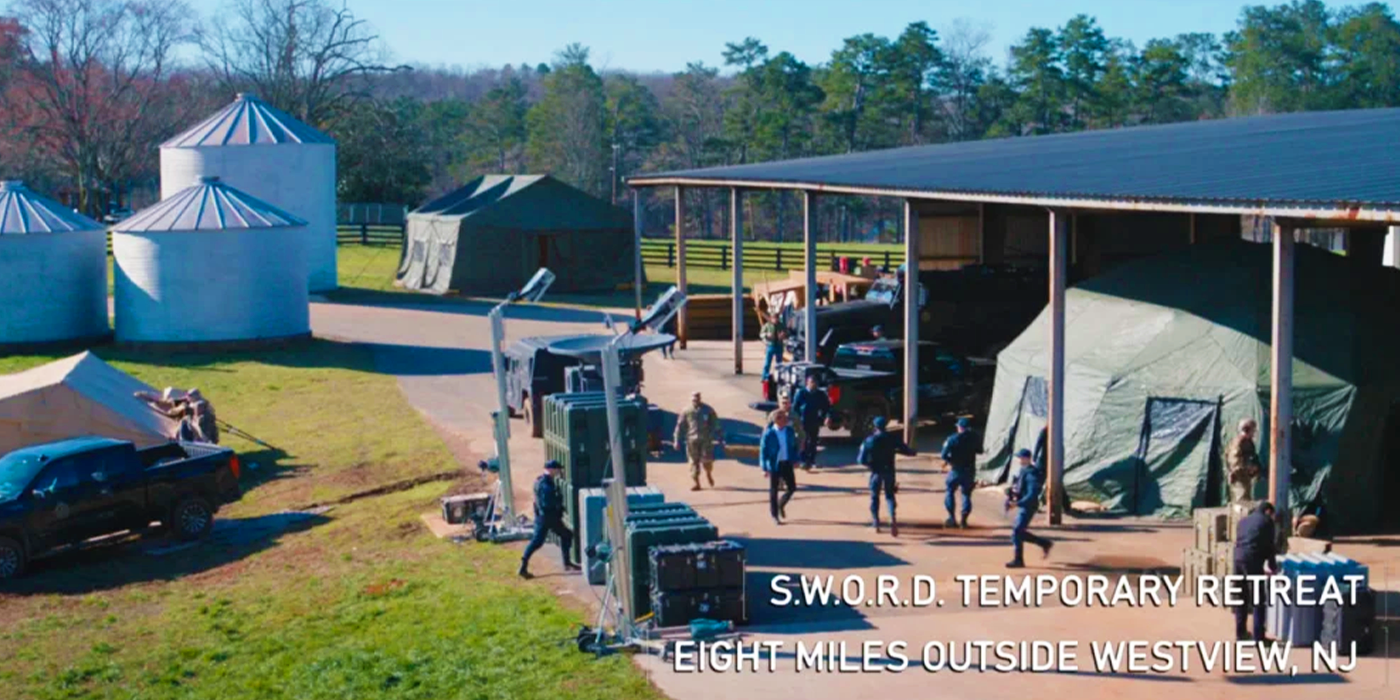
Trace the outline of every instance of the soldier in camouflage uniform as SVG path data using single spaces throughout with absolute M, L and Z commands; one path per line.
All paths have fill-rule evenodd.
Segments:
M 693 392 L 691 406 L 680 414 L 676 427 L 673 442 L 678 447 L 685 445 L 691 465 L 691 475 L 694 482 L 693 490 L 701 490 L 700 477 L 702 466 L 709 483 L 712 488 L 714 483 L 712 472 L 715 446 L 716 441 L 723 443 L 720 422 L 713 408 L 702 402 L 700 392 Z
M 1252 419 L 1245 419 L 1240 422 L 1237 435 L 1231 440 L 1226 449 L 1226 461 L 1230 491 L 1231 502 L 1235 503 L 1249 501 L 1252 497 L 1254 483 L 1261 471 L 1261 465 L 1254 438 L 1257 431 L 1257 422 Z

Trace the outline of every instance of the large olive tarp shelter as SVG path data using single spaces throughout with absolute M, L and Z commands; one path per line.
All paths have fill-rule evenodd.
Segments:
M 1066 304 L 1065 488 L 1071 499 L 1096 500 L 1115 512 L 1177 517 L 1199 506 L 1219 503 L 1224 495 L 1223 449 L 1241 418 L 1259 421 L 1261 458 L 1268 465 L 1272 270 L 1269 245 L 1232 241 L 1201 246 L 1129 263 L 1068 290 Z M 1400 273 L 1302 245 L 1298 246 L 1293 406 L 1294 430 L 1292 497 L 1295 507 L 1322 496 L 1338 532 L 1378 527 L 1385 498 L 1400 497 L 1400 478 L 1387 461 L 1396 446 L 1386 442 L 1396 431 L 1392 410 L 1400 396 L 1400 336 L 1392 307 L 1400 297 Z M 999 358 L 980 477 L 991 482 L 1007 479 L 1014 450 L 1033 446 L 1046 421 L 1047 310 Z M 1264 474 L 1255 494 L 1267 494 Z
M 556 275 L 554 291 L 605 290 L 632 281 L 634 261 L 633 223 L 630 213 L 545 175 L 491 175 L 477 179 L 412 211 L 408 217 L 405 246 L 397 278 L 402 287 L 440 294 L 450 291 L 472 294 L 501 295 L 521 287 L 541 267 L 549 267 Z

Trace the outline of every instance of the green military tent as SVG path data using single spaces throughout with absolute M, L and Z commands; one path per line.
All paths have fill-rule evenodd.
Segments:
M 1256 418 L 1260 426 L 1262 460 L 1268 465 L 1272 261 L 1269 246 L 1230 240 L 1127 263 L 1068 290 L 1066 299 L 1065 488 L 1071 499 L 1097 501 L 1113 512 L 1181 517 L 1196 507 L 1221 503 L 1226 491 L 1222 452 L 1241 418 Z M 1335 532 L 1378 528 L 1400 494 L 1400 461 L 1390 461 L 1397 450 L 1400 340 L 1394 305 L 1400 297 L 1400 272 L 1303 245 L 1297 246 L 1295 312 L 1293 506 L 1307 505 L 1320 496 Z M 1009 478 L 1014 450 L 1033 446 L 1047 418 L 1048 309 L 999 356 L 979 478 L 998 482 Z M 1258 497 L 1267 495 L 1266 475 L 1255 487 Z
M 634 243 L 630 213 L 546 175 L 492 175 L 479 178 L 414 210 L 408 215 L 405 244 L 396 282 L 406 288 L 441 294 L 451 291 L 469 294 L 503 295 L 522 286 L 542 266 L 556 273 L 555 291 L 606 290 L 631 281 L 634 273 Z

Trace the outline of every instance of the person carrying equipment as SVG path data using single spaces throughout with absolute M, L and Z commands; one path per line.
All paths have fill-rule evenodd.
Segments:
M 826 392 L 819 389 L 816 375 L 811 375 L 806 378 L 805 387 L 797 390 L 792 401 L 792 408 L 802 426 L 797 430 L 802 440 L 801 460 L 804 469 L 809 471 L 813 468 L 818 448 L 819 435 L 822 425 L 829 415 L 832 408 L 830 399 Z
M 1015 455 L 1020 464 L 1020 470 L 1007 498 L 1005 508 L 1009 510 L 1014 507 L 1019 509 L 1014 520 L 1012 530 L 1013 559 L 1006 564 L 1006 568 L 1024 568 L 1023 545 L 1027 541 L 1040 547 L 1044 556 L 1048 556 L 1053 546 L 1053 542 L 1030 532 L 1028 528 L 1038 508 L 1044 481 L 1043 465 L 1032 461 L 1032 451 L 1022 448 Z
M 1238 525 L 1233 554 L 1235 574 L 1243 576 L 1261 576 L 1268 572 L 1278 572 L 1276 528 L 1274 522 L 1275 510 L 1272 503 L 1265 501 L 1258 504 L 1251 513 L 1241 520 Z M 1236 638 L 1241 641 L 1249 638 L 1246 622 L 1252 609 L 1253 616 L 1253 641 L 1265 642 L 1265 628 L 1266 606 L 1262 595 L 1256 597 L 1254 593 L 1263 593 L 1257 587 L 1245 585 L 1239 597 L 1243 604 L 1234 609 Z
M 976 456 L 982 451 L 981 438 L 971 427 L 971 422 L 967 417 L 958 418 L 956 425 L 957 432 L 946 440 L 940 456 L 950 466 L 946 482 L 945 508 L 949 514 L 944 526 L 951 528 L 958 527 L 967 528 L 969 515 L 972 509 L 972 492 L 976 482 L 974 477 Z M 956 494 L 960 488 L 963 492 L 963 497 L 960 522 L 955 515 Z
M 532 536 L 524 551 L 518 573 L 520 577 L 528 579 L 534 577 L 528 570 L 529 561 L 536 551 L 544 545 L 547 535 L 552 532 L 558 537 L 565 571 L 577 571 L 581 568 L 570 561 L 573 534 L 564 523 L 564 496 L 557 482 L 558 477 L 562 470 L 562 466 L 557 460 L 550 460 L 544 464 L 545 473 L 536 480 L 534 487 L 534 511 L 535 517 Z
M 702 401 L 701 393 L 697 391 L 692 394 L 691 406 L 680 414 L 675 430 L 673 442 L 678 448 L 684 445 L 691 465 L 691 476 L 693 480 L 693 491 L 701 491 L 700 476 L 702 468 L 711 488 L 715 485 L 712 473 L 716 440 L 722 444 L 721 426 L 715 410 Z
M 876 533 L 880 532 L 879 498 L 882 491 L 887 504 L 891 527 L 891 536 L 898 537 L 898 526 L 896 516 L 896 477 L 895 454 L 913 456 L 917 454 L 895 433 L 886 431 L 888 420 L 880 415 L 873 420 L 875 432 L 864 440 L 859 450 L 857 461 L 870 470 L 870 513 Z

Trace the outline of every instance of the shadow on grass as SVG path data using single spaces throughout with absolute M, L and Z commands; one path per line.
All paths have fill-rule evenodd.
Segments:
M 216 518 L 213 532 L 204 540 L 192 543 L 181 543 L 152 535 L 123 537 L 109 542 L 92 543 L 33 561 L 27 577 L 4 584 L 5 592 L 16 595 L 61 594 L 81 594 L 116 589 L 133 584 L 175 580 L 221 567 L 272 547 L 285 535 L 306 530 L 330 522 L 330 518 L 316 513 L 286 512 L 245 518 Z

